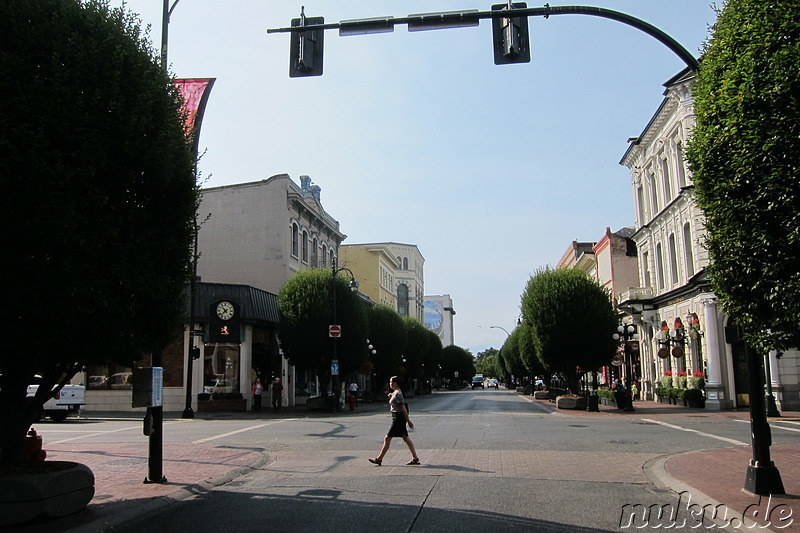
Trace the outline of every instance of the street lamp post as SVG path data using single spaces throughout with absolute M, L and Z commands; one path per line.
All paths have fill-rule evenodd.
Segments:
M 636 330 L 636 326 L 629 324 L 617 326 L 617 332 L 612 335 L 612 338 L 617 341 L 621 341 L 623 345 L 626 374 L 626 381 L 625 385 L 626 391 L 624 405 L 622 406 L 624 411 L 631 412 L 635 411 L 632 403 L 631 390 L 632 374 L 633 370 L 632 361 L 632 353 L 630 341 L 639 339 L 639 335 Z
M 350 274 L 350 278 L 349 288 L 355 293 L 358 289 L 358 284 L 352 271 L 346 267 L 337 268 L 336 257 L 332 262 L 331 271 L 332 275 L 331 282 L 332 304 L 332 326 L 339 326 L 337 322 L 336 278 L 339 272 L 346 272 Z M 338 410 L 339 395 L 338 390 L 338 340 L 341 335 L 341 328 L 339 327 L 335 335 L 332 329 L 329 329 L 329 334 L 333 339 L 333 357 L 331 363 L 331 376 L 333 381 L 332 386 L 334 393 L 333 411 Z

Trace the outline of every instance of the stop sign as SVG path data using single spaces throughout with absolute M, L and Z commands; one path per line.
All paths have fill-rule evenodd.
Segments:
M 329 337 L 333 338 L 337 338 L 341 337 L 341 326 L 339 325 L 329 325 Z

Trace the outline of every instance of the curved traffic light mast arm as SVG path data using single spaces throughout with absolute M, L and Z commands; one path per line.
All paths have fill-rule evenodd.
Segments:
M 696 70 L 699 66 L 698 60 L 678 42 L 660 29 L 640 19 L 624 13 L 604 8 L 588 6 L 551 6 L 546 3 L 544 7 L 530 8 L 517 8 L 487 11 L 468 10 L 452 12 L 409 15 L 408 17 L 396 18 L 389 16 L 343 21 L 335 23 L 306 24 L 280 28 L 268 29 L 267 34 L 292 32 L 301 33 L 331 29 L 338 29 L 341 35 L 354 35 L 358 34 L 392 32 L 396 24 L 407 24 L 410 31 L 417 30 L 448 28 L 463 26 L 477 26 L 480 19 L 538 16 L 548 18 L 552 15 L 587 15 L 610 19 L 626 24 L 646 33 L 666 46 L 683 60 L 690 69 Z

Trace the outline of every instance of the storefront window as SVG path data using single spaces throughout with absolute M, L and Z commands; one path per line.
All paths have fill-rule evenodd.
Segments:
M 130 390 L 132 387 L 132 369 L 126 366 L 110 364 L 102 366 L 96 365 L 88 365 L 86 369 L 87 377 L 87 389 L 122 390 Z
M 205 345 L 204 353 L 204 374 L 203 393 L 222 393 L 241 392 L 239 381 L 240 349 L 239 344 L 230 344 L 217 343 Z

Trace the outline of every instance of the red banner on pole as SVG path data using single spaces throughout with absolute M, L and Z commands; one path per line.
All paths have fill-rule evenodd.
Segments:
M 184 127 L 187 135 L 191 136 L 196 153 L 199 148 L 199 134 L 203 116 L 210 93 L 216 78 L 185 78 L 183 79 L 175 79 L 173 83 L 182 95 L 184 102 L 183 107 L 186 113 L 185 122 Z

